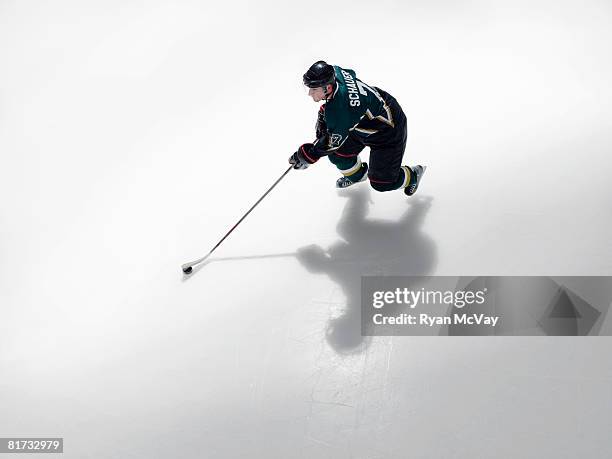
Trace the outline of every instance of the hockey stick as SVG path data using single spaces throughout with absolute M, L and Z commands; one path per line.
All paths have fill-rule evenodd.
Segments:
M 191 274 L 193 267 L 205 261 L 214 251 L 232 232 L 246 217 L 265 197 L 289 172 L 293 167 L 291 164 L 289 167 L 276 181 L 258 200 L 240 219 L 225 235 L 209 252 L 207 255 L 199 259 L 182 265 L 182 270 L 184 274 Z

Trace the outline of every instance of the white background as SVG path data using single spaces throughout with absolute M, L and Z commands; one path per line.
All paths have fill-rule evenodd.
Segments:
M 612 195 L 610 191 L 612 100 L 612 8 L 607 1 L 405 2 L 391 0 L 323 3 L 154 1 L 2 1 L 0 8 L 0 436 L 64 436 L 66 457 L 363 458 L 448 457 L 609 457 L 612 368 L 609 338 L 362 338 L 359 334 L 359 280 L 365 274 L 487 275 L 612 275 Z M 205 254 L 286 168 L 288 154 L 313 137 L 317 106 L 302 91 L 301 74 L 318 58 L 355 70 L 362 80 L 394 94 L 407 114 L 409 133 L 405 162 L 430 166 L 417 196 L 407 199 L 401 192 L 377 193 L 363 183 L 340 194 L 333 188 L 337 173 L 326 159 L 305 171 L 292 171 L 215 253 L 213 260 L 184 282 L 179 265 Z

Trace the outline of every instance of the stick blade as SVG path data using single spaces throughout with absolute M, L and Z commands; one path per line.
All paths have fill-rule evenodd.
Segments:
M 183 264 L 181 267 L 184 274 L 191 274 L 193 270 L 194 267 L 200 264 L 206 260 L 211 254 L 213 252 L 209 252 L 207 255 L 197 260 Z

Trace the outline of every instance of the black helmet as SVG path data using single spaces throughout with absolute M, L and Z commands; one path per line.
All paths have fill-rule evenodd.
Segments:
M 304 85 L 310 88 L 316 88 L 325 86 L 328 84 L 333 84 L 335 80 L 335 72 L 333 66 L 330 65 L 323 61 L 317 61 L 311 66 L 303 76 L 303 81 Z

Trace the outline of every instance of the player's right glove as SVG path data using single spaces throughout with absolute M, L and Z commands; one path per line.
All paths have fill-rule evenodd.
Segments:
M 318 158 L 314 157 L 309 154 L 312 150 L 314 146 L 312 143 L 307 143 L 300 146 L 298 150 L 289 157 L 289 163 L 293 165 L 293 169 L 306 169 L 310 165 L 314 163 Z

